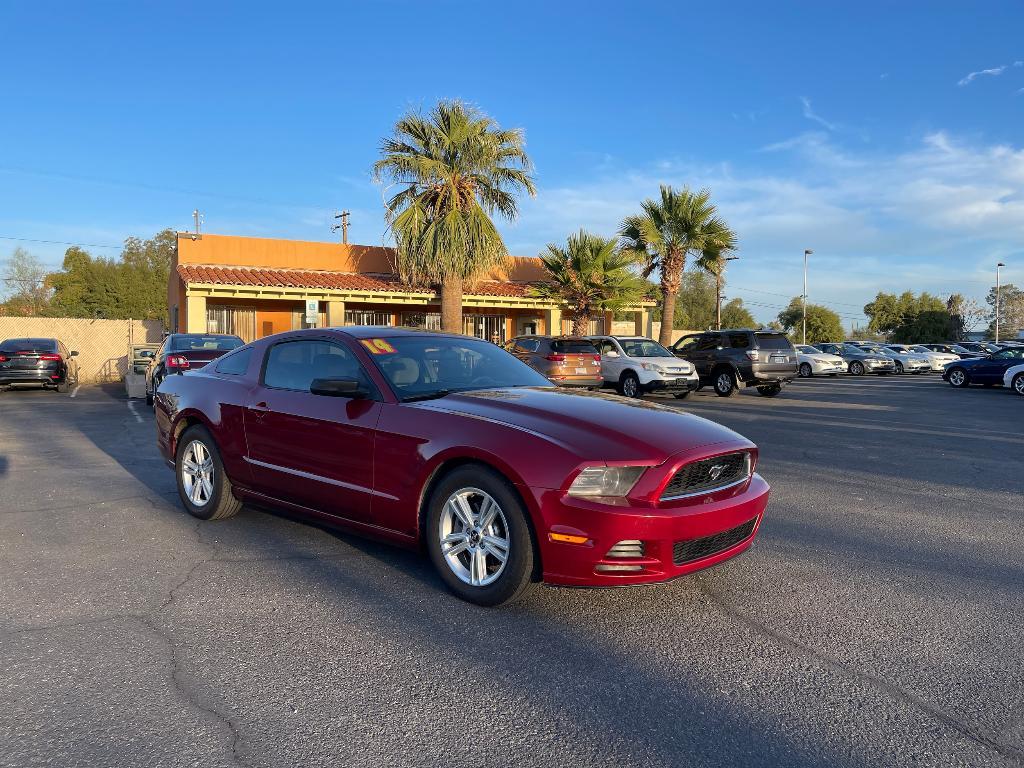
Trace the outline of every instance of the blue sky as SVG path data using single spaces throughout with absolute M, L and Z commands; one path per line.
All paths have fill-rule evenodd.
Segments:
M 334 209 L 352 209 L 351 242 L 380 243 L 384 237 L 381 192 L 369 177 L 380 139 L 403 112 L 454 97 L 475 103 L 504 125 L 523 127 L 536 168 L 537 198 L 523 201 L 520 220 L 502 228 L 511 252 L 530 256 L 582 226 L 607 235 L 662 183 L 708 187 L 741 239 L 741 259 L 730 266 L 728 296 L 741 296 L 762 321 L 801 291 L 802 249 L 813 248 L 809 296 L 854 321 L 877 290 L 959 291 L 981 298 L 993 282 L 995 261 L 1005 261 L 1004 280 L 1024 284 L 1024 45 L 1024 7 L 1018 2 L 785 2 L 683 3 L 520 2 L 510 6 L 457 2 L 325 3 L 21 3 L 7 1 L 0 33 L 0 237 L 112 245 L 168 227 L 189 229 L 193 207 L 202 209 L 209 232 L 326 240 Z M 20 242 L 49 263 L 59 265 L 65 245 Z M 0 238 L 0 259 L 19 242 Z

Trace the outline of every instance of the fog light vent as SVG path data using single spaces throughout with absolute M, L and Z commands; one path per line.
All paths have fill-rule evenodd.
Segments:
M 607 558 L 642 558 L 645 554 L 645 550 L 644 543 L 639 540 L 622 540 L 615 544 L 607 553 Z

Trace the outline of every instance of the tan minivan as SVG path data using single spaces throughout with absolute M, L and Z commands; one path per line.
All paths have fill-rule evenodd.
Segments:
M 600 356 L 595 344 L 586 338 L 567 336 L 526 335 L 513 338 L 504 346 L 508 351 L 559 386 L 597 388 L 603 385 Z

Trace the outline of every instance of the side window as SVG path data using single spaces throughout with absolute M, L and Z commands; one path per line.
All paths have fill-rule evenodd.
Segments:
M 216 372 L 234 375 L 242 375 L 246 373 L 252 356 L 252 347 L 245 347 L 222 358 L 216 365 Z
M 673 349 L 680 352 L 688 352 L 693 351 L 698 348 L 698 343 L 701 337 L 697 335 L 684 337 L 677 342 Z
M 720 343 L 720 338 L 718 334 L 705 334 L 700 337 L 697 346 L 697 351 L 711 351 L 716 350 Z
M 749 341 L 747 333 L 732 333 L 728 335 L 729 346 L 734 349 L 745 349 L 749 347 Z
M 541 341 L 537 339 L 519 339 L 516 345 L 517 351 L 530 353 L 538 350 Z
M 619 353 L 615 345 L 612 341 L 608 340 L 601 340 L 599 343 L 599 350 L 602 355 L 605 355 L 611 352 Z
M 336 343 L 319 340 L 282 341 L 272 346 L 267 354 L 263 376 L 263 385 L 272 388 L 309 391 L 312 380 L 319 378 L 355 378 L 372 387 L 370 380 L 359 362 L 349 350 Z

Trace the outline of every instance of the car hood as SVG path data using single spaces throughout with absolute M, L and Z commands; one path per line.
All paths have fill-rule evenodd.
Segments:
M 813 359 L 817 361 L 834 363 L 839 362 L 839 363 L 843 362 L 843 358 L 839 356 L 828 353 L 799 353 L 799 356 Z
M 640 461 L 659 464 L 675 454 L 711 444 L 726 443 L 739 447 L 752 445 L 749 441 L 726 427 L 679 410 L 636 399 L 629 399 L 597 392 L 572 392 L 557 388 L 524 387 L 481 390 L 452 394 L 439 399 L 415 403 L 415 407 L 451 413 L 488 421 L 528 431 L 579 456 L 581 460 Z
M 628 357 L 623 359 L 628 361 L 640 364 L 653 364 L 662 367 L 681 367 L 688 370 L 692 365 L 690 362 L 673 356 L 674 357 Z

